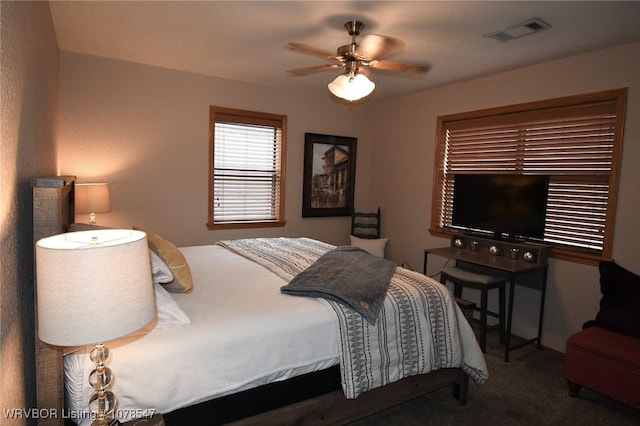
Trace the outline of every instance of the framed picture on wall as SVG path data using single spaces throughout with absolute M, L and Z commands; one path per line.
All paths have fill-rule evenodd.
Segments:
M 302 217 L 332 216 L 349 216 L 353 213 L 354 199 L 357 138 L 309 133 L 305 133 L 303 197 Z

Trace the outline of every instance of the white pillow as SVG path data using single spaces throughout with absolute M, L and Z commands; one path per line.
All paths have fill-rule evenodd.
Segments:
M 158 284 L 154 284 L 157 309 L 157 323 L 153 329 L 153 331 L 163 329 L 188 325 L 191 323 L 190 319 L 184 311 L 180 308 L 168 291 Z
M 351 241 L 351 245 L 362 249 L 368 252 L 373 255 L 384 258 L 384 253 L 386 245 L 388 238 L 369 239 L 365 239 L 356 237 L 352 235 L 350 237 Z
M 151 260 L 152 280 L 154 284 L 166 284 L 171 282 L 175 279 L 169 267 L 156 253 L 149 249 Z

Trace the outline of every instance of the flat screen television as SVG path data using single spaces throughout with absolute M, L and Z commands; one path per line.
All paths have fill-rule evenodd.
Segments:
M 537 175 L 503 175 L 495 174 L 469 175 L 461 174 L 455 176 L 454 185 L 452 223 L 453 227 L 467 231 L 491 234 L 493 238 L 502 239 L 531 240 L 544 240 L 544 235 L 549 176 Z

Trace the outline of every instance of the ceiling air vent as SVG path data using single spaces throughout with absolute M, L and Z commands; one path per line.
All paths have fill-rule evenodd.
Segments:
M 487 37 L 495 39 L 501 42 L 505 42 L 539 32 L 551 28 L 551 25 L 537 18 L 534 18 L 504 30 L 491 33 L 486 35 Z

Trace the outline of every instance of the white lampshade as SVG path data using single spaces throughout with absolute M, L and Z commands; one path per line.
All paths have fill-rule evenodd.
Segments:
M 75 211 L 80 214 L 101 213 L 111 212 L 111 207 L 109 189 L 108 183 L 79 183 L 75 184 Z
M 155 318 L 156 310 L 147 239 L 144 231 L 117 229 L 104 229 L 61 234 L 39 240 L 36 245 L 37 303 L 39 337 L 44 342 L 59 346 L 79 346 L 106 342 L 129 334 L 142 328 Z
M 350 76 L 346 74 L 342 74 L 330 83 L 328 85 L 329 90 L 336 96 L 349 101 L 355 101 L 367 96 L 374 90 L 375 84 L 363 74 L 357 74 L 354 76 Z

